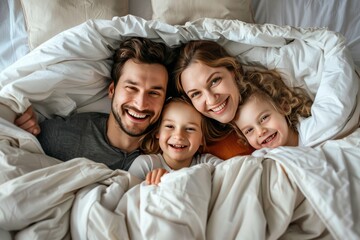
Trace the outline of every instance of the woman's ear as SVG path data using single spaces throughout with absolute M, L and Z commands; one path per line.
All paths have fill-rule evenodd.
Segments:
M 113 80 L 109 86 L 108 91 L 108 95 L 110 99 L 112 99 L 114 95 L 115 91 L 115 87 L 114 82 Z
M 159 139 L 159 132 L 156 132 L 155 137 L 157 139 Z

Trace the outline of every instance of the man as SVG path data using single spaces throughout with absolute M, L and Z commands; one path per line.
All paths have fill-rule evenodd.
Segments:
M 144 38 L 131 38 L 121 43 L 114 56 L 114 63 L 111 75 L 113 80 L 109 87 L 108 92 L 111 103 L 111 114 L 97 113 L 80 113 L 64 118 L 56 118 L 43 121 L 38 125 L 33 111 L 31 107 L 20 117 L 14 121 L 16 125 L 36 135 L 46 154 L 64 161 L 79 157 L 85 157 L 95 161 L 103 163 L 113 169 L 119 169 L 128 170 L 132 162 L 140 153 L 138 149 L 140 139 L 159 118 L 166 96 L 168 80 L 168 72 L 173 58 L 171 50 L 161 43 L 156 43 Z

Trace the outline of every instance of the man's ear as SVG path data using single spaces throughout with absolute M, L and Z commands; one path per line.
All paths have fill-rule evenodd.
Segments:
M 113 97 L 115 92 L 115 88 L 114 81 L 112 81 L 108 88 L 108 96 L 111 100 Z

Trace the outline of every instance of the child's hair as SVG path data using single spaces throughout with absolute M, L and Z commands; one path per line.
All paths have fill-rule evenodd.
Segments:
M 249 99 L 254 97 L 261 100 L 267 101 L 272 104 L 276 111 L 284 115 L 290 128 L 297 132 L 297 125 L 299 121 L 299 117 L 309 117 L 311 114 L 311 110 L 312 100 L 302 87 L 294 87 L 290 88 L 286 85 L 277 71 L 273 70 L 263 70 L 261 71 L 249 71 L 245 73 L 244 80 L 240 89 L 240 100 L 238 110 L 239 113 L 242 106 L 249 101 Z M 243 143 L 248 144 L 246 138 L 233 122 L 232 124 Z
M 166 100 L 166 101 L 163 108 L 162 113 L 159 119 L 152 130 L 145 135 L 141 140 L 140 145 L 140 149 L 146 154 L 152 154 L 161 153 L 161 149 L 160 148 L 158 139 L 156 138 L 156 134 L 158 133 L 163 118 L 163 114 L 166 109 L 169 105 L 169 103 L 175 102 L 179 102 L 184 103 L 190 106 L 196 110 L 188 99 L 183 97 L 171 97 Z M 201 128 L 203 135 L 203 139 L 202 141 L 203 145 L 198 151 L 200 154 L 204 148 L 205 149 L 206 146 L 209 141 L 208 140 L 208 139 L 212 139 L 211 135 L 213 135 L 212 131 L 217 131 L 210 125 L 209 124 L 208 119 L 199 112 L 198 112 L 201 116 Z

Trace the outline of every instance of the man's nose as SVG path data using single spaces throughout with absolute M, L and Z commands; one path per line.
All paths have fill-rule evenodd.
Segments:
M 149 101 L 146 96 L 145 94 L 141 93 L 137 94 L 137 95 L 135 99 L 135 104 L 138 109 L 141 110 L 147 109 L 149 102 Z

